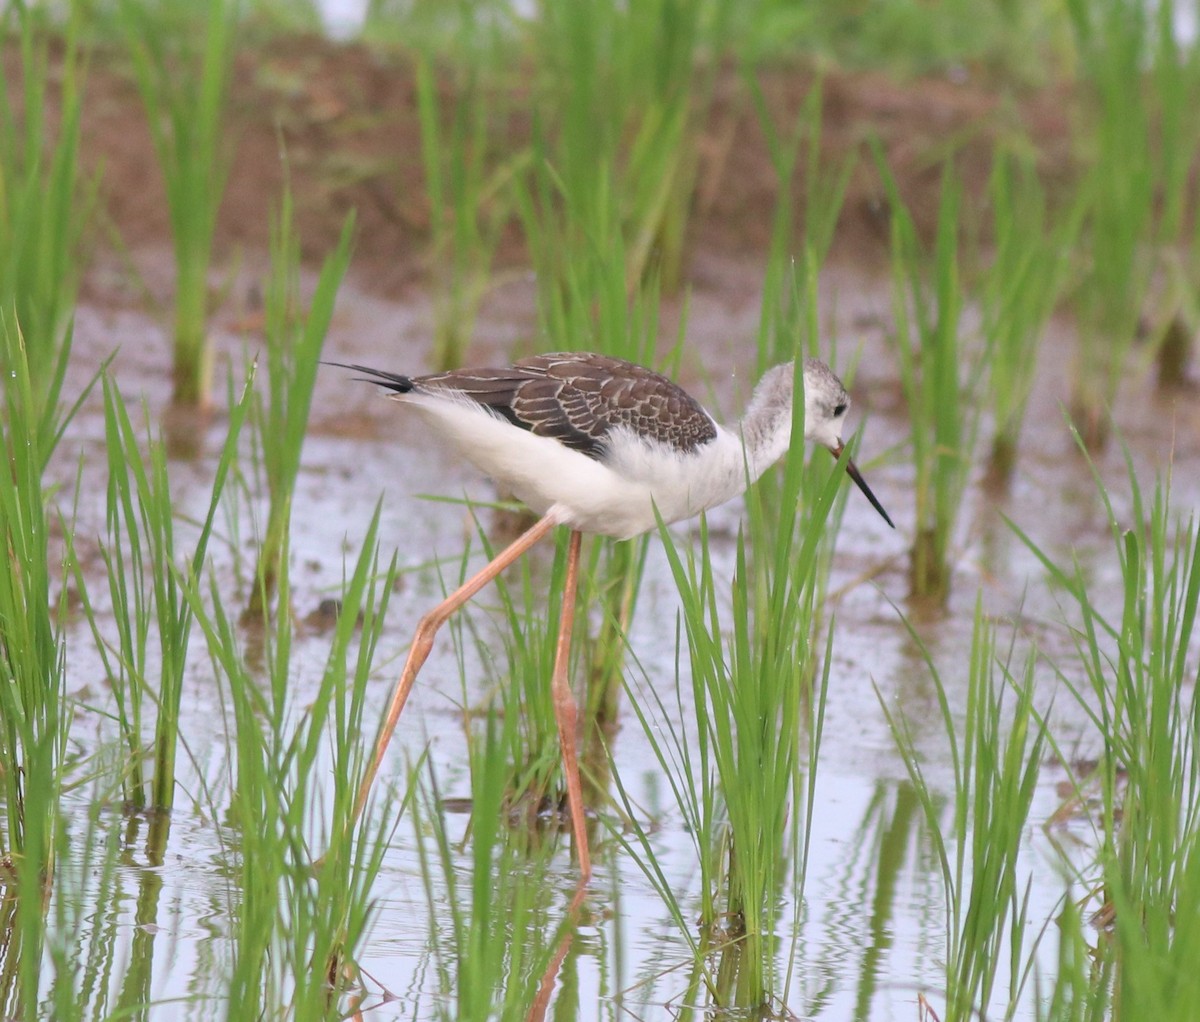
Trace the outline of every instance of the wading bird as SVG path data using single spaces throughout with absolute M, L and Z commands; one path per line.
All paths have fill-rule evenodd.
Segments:
M 558 525 L 571 530 L 559 633 L 557 638 L 552 689 L 573 830 L 583 879 L 591 869 L 576 749 L 576 708 L 568 680 L 568 663 L 583 532 L 626 540 L 655 528 L 660 517 L 665 524 L 689 518 L 739 495 L 788 449 L 792 429 L 795 364 L 772 367 L 757 384 L 744 418 L 732 426 L 721 426 L 694 398 L 662 374 L 627 361 L 592 353 L 552 353 L 530 357 L 503 368 L 465 369 L 415 377 L 354 365 L 330 363 L 362 374 L 418 413 L 463 456 L 541 516 L 534 525 L 420 620 L 357 798 L 354 818 L 360 814 L 418 671 L 428 657 L 436 631 L 450 615 Z M 840 380 L 823 362 L 808 358 L 803 364 L 804 436 L 840 457 L 842 427 L 850 399 Z M 893 523 L 850 459 L 845 469 L 890 527 Z

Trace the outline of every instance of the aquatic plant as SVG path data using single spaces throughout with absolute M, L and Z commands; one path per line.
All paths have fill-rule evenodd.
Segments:
M 1158 295 L 1151 317 L 1157 340 L 1157 372 L 1159 387 L 1186 387 L 1197 325 L 1200 321 L 1200 267 L 1196 260 L 1196 241 L 1200 234 L 1200 212 L 1191 200 L 1190 180 L 1200 142 L 1200 111 L 1193 99 L 1200 87 L 1200 48 L 1189 44 L 1178 29 L 1180 10 L 1172 0 L 1155 5 L 1154 56 L 1151 74 L 1156 111 L 1157 143 L 1152 151 L 1160 181 L 1161 207 L 1158 239 L 1161 270 L 1166 279 L 1165 294 Z

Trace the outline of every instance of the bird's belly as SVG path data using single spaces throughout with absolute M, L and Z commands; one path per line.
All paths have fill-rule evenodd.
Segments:
M 563 525 L 586 532 L 625 540 L 656 528 L 656 513 L 667 523 L 690 517 L 735 495 L 744 488 L 745 472 L 741 445 L 725 432 L 701 454 L 681 454 L 618 437 L 604 462 L 563 446 L 558 441 L 521 430 L 485 412 L 442 401 L 426 404 L 413 401 L 412 405 L 439 427 L 438 432 L 478 468 L 540 515 L 551 514 Z
M 590 487 L 572 488 L 555 503 L 566 509 L 566 523 L 583 531 L 627 539 L 654 529 L 659 519 L 668 524 L 690 518 L 731 498 L 745 488 L 745 472 L 741 446 L 725 435 L 696 453 L 681 453 L 634 443 L 616 444 L 604 463 L 594 463 L 601 470 Z

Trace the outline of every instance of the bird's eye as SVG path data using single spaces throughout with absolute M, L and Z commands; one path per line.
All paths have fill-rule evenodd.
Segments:
M 842 416 L 846 412 L 848 405 L 844 402 L 843 402 L 836 405 L 834 409 L 834 417 L 836 418 Z

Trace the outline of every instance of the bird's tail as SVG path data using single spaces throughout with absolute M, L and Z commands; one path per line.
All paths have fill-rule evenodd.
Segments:
M 351 364 L 329 361 L 324 361 L 320 364 L 348 369 L 365 375 L 356 379 L 377 384 L 396 393 L 405 394 L 412 391 L 414 384 L 411 377 L 372 368 L 357 364 Z

